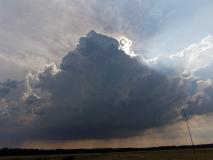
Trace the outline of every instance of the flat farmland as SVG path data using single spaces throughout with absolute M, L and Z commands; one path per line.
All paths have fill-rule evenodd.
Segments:
M 167 150 L 159 151 L 142 151 L 120 152 L 104 153 L 80 154 L 76 154 L 56 155 L 49 155 L 41 156 L 43 155 L 31 156 L 14 156 L 0 157 L 0 160 L 213 160 L 213 149 L 197 149 L 196 151 L 196 155 L 197 159 L 194 159 L 192 150 L 171 150 L 165 151 Z

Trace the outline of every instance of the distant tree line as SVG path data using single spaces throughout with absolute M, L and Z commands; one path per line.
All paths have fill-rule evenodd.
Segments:
M 6 148 L 0 149 L 0 156 L 8 156 L 35 155 L 50 155 L 69 154 L 74 154 L 93 153 L 99 153 L 118 152 L 122 152 L 141 151 L 152 151 L 167 150 L 171 150 L 190 149 L 194 149 L 209 148 L 213 148 L 213 144 L 200 144 L 202 145 L 198 145 L 190 146 L 192 145 L 173 146 L 162 146 L 158 147 L 142 148 L 106 148 L 88 149 L 57 149 L 53 150 L 35 149 L 29 149 L 11 148 Z

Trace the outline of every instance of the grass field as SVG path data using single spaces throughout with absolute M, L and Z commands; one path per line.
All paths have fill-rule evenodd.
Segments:
M 27 156 L 7 157 L 0 157 L 0 160 L 194 160 L 193 158 L 193 154 L 192 150 L 175 150 L 171 151 L 156 151 L 136 152 L 127 152 L 107 153 L 87 154 L 68 155 L 44 156 Z M 213 160 L 213 149 L 198 149 L 200 150 L 196 150 L 196 152 L 197 160 Z

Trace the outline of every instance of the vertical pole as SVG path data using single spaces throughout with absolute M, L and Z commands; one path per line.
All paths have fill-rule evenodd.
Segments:
M 187 129 L 189 134 L 192 147 L 193 154 L 194 160 L 197 160 L 197 157 L 194 144 L 192 135 L 188 120 L 188 117 L 186 111 L 184 107 L 182 107 L 183 113 L 184 118 L 187 126 Z

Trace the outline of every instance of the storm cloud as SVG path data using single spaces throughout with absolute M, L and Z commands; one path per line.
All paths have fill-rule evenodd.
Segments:
M 184 87 L 180 82 L 180 78 L 169 78 L 150 69 L 140 63 L 137 59 L 133 59 L 123 51 L 119 49 L 119 42 L 113 38 L 102 35 L 92 31 L 87 36 L 81 38 L 76 49 L 64 57 L 60 69 L 62 70 L 55 75 L 47 75 L 39 74 L 40 80 L 39 86 L 46 91 L 51 93 L 52 105 L 44 110 L 45 113 L 39 121 L 38 119 L 38 125 L 39 131 L 45 139 L 61 139 L 100 138 L 112 138 L 126 136 L 131 136 L 150 128 L 160 126 L 174 121 L 177 116 L 177 107 L 181 105 L 185 96 Z M 41 127 L 39 124 L 44 124 Z
M 178 136 L 177 128 L 183 119 L 181 109 L 185 109 L 189 116 L 189 122 L 198 124 L 203 134 L 195 130 L 195 135 L 200 135 L 196 139 L 206 139 L 200 143 L 207 143 L 213 137 L 205 138 L 213 133 L 209 126 L 212 126 L 213 96 L 213 23 L 212 19 L 213 9 L 213 0 L 190 0 L 186 1 L 174 0 L 167 1 L 161 0 L 72 0 L 35 0 L 0 0 L 0 146 L 19 146 L 23 143 L 28 143 L 27 148 L 32 141 L 49 143 L 53 140 L 64 142 L 72 141 L 81 142 L 81 146 L 89 146 L 92 140 L 98 141 L 94 147 L 107 143 L 111 144 L 111 140 L 120 138 L 126 141 L 124 146 L 129 146 L 130 139 L 153 131 L 161 133 L 172 141 Z M 169 134 L 164 134 L 163 128 L 170 128 Z M 171 129 L 174 133 L 173 138 L 170 134 Z M 196 129 L 193 123 L 192 130 Z M 141 139 L 149 139 L 145 136 Z M 186 143 L 182 139 L 181 144 Z M 202 128 L 205 123 L 206 129 Z M 183 139 L 187 139 L 185 134 Z M 149 140 L 149 145 L 153 143 Z
M 157 128 L 183 120 L 181 109 L 184 105 L 192 117 L 195 115 L 203 115 L 212 112 L 212 99 L 213 91 L 211 79 L 205 80 L 195 76 L 183 76 L 173 68 L 169 68 L 175 72 L 162 72 L 151 66 L 146 63 L 141 61 L 141 55 L 133 54 L 130 48 L 130 44 L 128 39 L 122 40 L 117 40 L 111 37 L 92 31 L 85 37 L 81 37 L 76 48 L 64 57 L 59 67 L 53 63 L 45 66 L 43 70 L 38 72 L 29 73 L 23 81 L 15 81 L 9 80 L 0 84 L 0 98 L 1 130 L 0 137 L 1 141 L 12 141 L 13 144 L 29 140 L 72 140 L 95 139 L 106 139 L 130 137 L 139 135 L 148 129 Z

